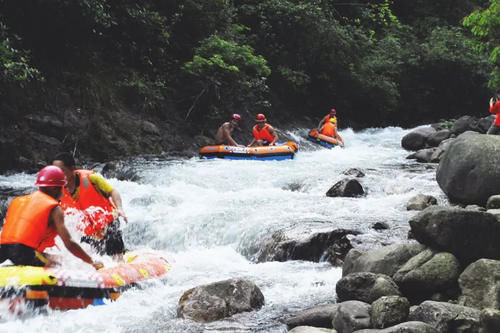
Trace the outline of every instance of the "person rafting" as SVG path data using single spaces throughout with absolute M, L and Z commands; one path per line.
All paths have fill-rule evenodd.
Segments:
M 63 196 L 61 200 L 62 208 L 66 210 L 75 209 L 83 215 L 77 228 L 85 234 L 80 240 L 89 244 L 101 254 L 106 254 L 120 259 L 125 251 L 125 248 L 121 231 L 119 217 L 123 217 L 126 223 L 128 220 L 123 209 L 121 197 L 118 191 L 111 186 L 104 178 L 93 171 L 89 170 L 77 170 L 75 166 L 75 161 L 72 155 L 68 153 L 59 153 L 53 161 L 53 164 L 61 169 L 64 173 L 68 182 L 63 189 Z
M 68 250 L 75 256 L 97 269 L 103 268 L 103 264 L 99 261 L 94 261 L 72 238 L 65 225 L 63 212 L 58 201 L 62 194 L 63 187 L 66 183 L 65 176 L 61 169 L 55 166 L 45 166 L 38 174 L 35 184 L 39 189 L 28 195 L 17 197 L 10 203 L 0 237 L 0 263 L 8 259 L 16 265 L 47 266 L 54 263 L 43 251 L 47 248 L 55 245 L 55 237 L 59 236 Z
M 278 139 L 276 132 L 272 126 L 266 122 L 267 120 L 264 114 L 257 114 L 255 120 L 256 124 L 253 128 L 253 135 L 254 137 L 252 141 L 248 146 L 261 146 L 274 145 Z
M 237 128 L 242 117 L 238 114 L 233 114 L 230 121 L 222 124 L 217 131 L 215 138 L 217 145 L 224 145 L 244 147 L 244 146 L 239 144 L 232 138 L 232 134 L 235 128 Z
M 336 123 L 337 122 L 336 118 L 331 117 L 333 118 L 328 119 L 330 120 L 324 124 L 319 130 L 320 134 L 331 137 L 335 138 L 340 146 L 344 148 L 344 143 L 342 138 L 341 137 L 338 133 Z
M 496 96 L 492 97 L 489 102 L 490 107 L 489 109 L 490 113 L 495 115 L 495 119 L 491 126 L 490 127 L 487 132 L 487 134 L 498 135 L 500 134 L 500 89 L 498 89 L 496 93 Z
M 335 118 L 333 119 L 337 120 L 336 113 L 336 111 L 333 107 L 328 114 L 322 118 L 320 122 L 317 127 L 319 129 L 327 122 L 332 118 Z

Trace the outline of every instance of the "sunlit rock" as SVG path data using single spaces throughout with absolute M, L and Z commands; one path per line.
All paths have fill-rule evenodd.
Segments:
M 487 308 L 500 308 L 500 286 L 498 283 L 498 278 L 500 275 L 500 261 L 487 259 L 480 259 L 468 266 L 460 276 L 458 280 L 462 294 L 460 299 L 462 304 L 480 309 Z
M 435 128 L 429 127 L 422 127 L 424 128 L 419 128 L 405 135 L 402 139 L 401 144 L 404 149 L 414 151 L 425 148 L 427 141 L 428 137 L 436 132 Z
M 337 333 L 337 331 L 332 329 L 321 328 L 309 326 L 299 326 L 287 332 L 292 333 Z
M 183 294 L 179 301 L 177 312 L 178 317 L 191 319 L 200 322 L 210 322 L 231 316 L 237 313 L 256 310 L 262 307 L 264 303 L 264 297 L 261 291 L 253 282 L 242 279 L 230 279 L 196 287 L 189 290 Z

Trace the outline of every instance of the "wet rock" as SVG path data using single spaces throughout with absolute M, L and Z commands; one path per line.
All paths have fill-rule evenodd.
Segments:
M 489 209 L 486 211 L 489 215 L 490 214 L 494 216 L 500 221 L 500 209 Z
M 266 240 L 264 244 L 257 255 L 258 262 L 273 261 L 301 260 L 305 260 L 317 262 L 321 260 L 330 262 L 334 265 L 341 265 L 346 255 L 352 246 L 347 236 L 360 234 L 359 232 L 345 229 L 336 229 L 328 232 L 320 232 L 298 239 L 290 239 L 284 231 L 275 232 L 270 239 Z
M 110 161 L 105 164 L 102 170 L 103 175 L 107 178 L 115 178 L 119 180 L 124 180 L 137 182 L 140 178 L 137 173 L 135 169 L 128 166 L 120 161 Z
M 355 331 L 354 333 L 441 333 L 435 328 L 428 324 L 418 321 L 411 321 L 403 323 L 384 329 L 368 329 Z
M 338 304 L 329 304 L 325 305 L 318 306 L 297 312 L 291 314 L 286 317 L 283 321 L 287 326 L 289 328 L 300 326 L 310 326 L 328 328 L 332 328 L 332 321 L 335 314 L 338 308 Z
M 445 302 L 425 301 L 415 308 L 415 310 L 410 312 L 409 320 L 424 322 L 433 326 L 440 332 L 448 332 L 461 333 L 478 332 L 479 328 L 479 321 L 480 311 L 476 309 L 472 308 Z
M 494 196 L 490 196 L 487 201 L 486 207 L 488 210 L 491 209 L 500 209 L 500 195 L 492 195 Z
M 451 296 L 455 295 L 457 290 L 457 279 L 460 273 L 460 264 L 455 256 L 450 253 L 440 252 L 428 249 L 426 249 L 412 258 L 395 273 L 393 277 L 394 280 L 406 297 L 412 299 L 412 303 L 417 303 L 423 300 L 431 298 L 433 294 L 440 292 L 447 292 Z
M 390 229 L 390 227 L 388 223 L 384 222 L 376 222 L 372 226 L 371 225 L 372 229 L 377 230 L 377 231 Z
M 446 252 L 450 252 L 458 258 L 462 264 L 467 264 L 481 258 L 500 259 L 500 228 L 500 224 L 495 216 L 489 213 L 456 208 L 433 206 L 426 209 L 410 219 L 409 223 L 414 237 L 419 242 L 432 248 L 441 249 Z
M 237 313 L 251 311 L 262 308 L 264 301 L 264 296 L 258 287 L 252 281 L 241 279 L 230 279 L 192 288 L 185 292 L 182 296 L 179 301 L 177 312 L 177 316 L 181 318 L 188 318 L 200 322 L 210 322 L 231 316 Z
M 474 307 L 479 309 L 488 308 L 500 309 L 500 285 L 498 285 L 498 278 L 500 275 L 500 261 L 487 259 L 480 259 L 468 266 L 463 272 L 458 279 L 462 295 L 460 299 L 461 303 L 467 306 Z
M 340 304 L 332 322 L 333 328 L 342 333 L 350 333 L 365 328 L 369 328 L 371 324 L 370 314 L 370 310 L 371 306 L 366 303 L 358 301 L 347 301 Z
M 467 210 L 481 211 L 485 212 L 486 210 L 485 208 L 478 205 L 468 205 L 464 208 Z
M 335 184 L 327 191 L 326 196 L 331 197 L 355 197 L 362 196 L 364 193 L 363 187 L 361 185 L 356 179 L 343 179 Z
M 453 125 L 450 130 L 451 133 L 458 135 L 463 133 L 467 131 L 471 131 L 480 132 L 480 130 L 478 127 L 478 119 L 475 117 L 466 115 L 461 117 L 457 119 Z
M 431 163 L 439 163 L 442 157 L 448 148 L 451 142 L 452 142 L 456 139 L 454 138 L 449 138 L 447 139 L 442 141 L 432 154 L 430 160 Z
M 485 309 L 483 309 L 480 314 L 480 325 L 481 327 L 479 333 L 489 333 L 500 332 L 500 310 L 489 308 Z
M 452 142 L 442 157 L 436 174 L 436 178 L 440 187 L 444 191 L 451 201 L 463 204 L 476 204 L 485 206 L 489 197 L 498 194 L 500 187 L 500 155 L 500 136 L 479 134 L 475 135 L 464 133 Z
M 419 194 L 416 196 L 411 198 L 407 204 L 407 210 L 422 210 L 432 205 L 436 205 L 438 200 L 434 197 L 429 195 Z
M 428 137 L 436 132 L 435 128 L 429 127 L 423 127 L 425 128 L 420 128 L 413 131 L 405 135 L 402 139 L 401 145 L 404 149 L 414 151 L 425 148 Z
M 429 146 L 434 147 L 435 147 L 439 146 L 441 142 L 447 139 L 451 136 L 452 133 L 448 130 L 447 129 L 443 129 L 433 133 L 429 135 L 426 142 Z
M 412 257 L 416 255 L 425 249 L 425 246 L 417 243 L 413 243 L 409 244 L 396 244 L 387 246 L 367 252 L 362 252 L 356 249 L 350 250 L 345 259 L 343 267 L 343 276 L 356 272 L 368 272 L 385 274 L 391 276 L 404 264 Z
M 287 332 L 292 333 L 337 333 L 337 331 L 332 329 L 320 328 L 309 326 L 299 326 Z
M 430 163 L 433 155 L 438 148 L 432 147 L 434 148 L 428 148 L 420 149 L 416 152 L 407 157 L 409 159 L 415 159 L 418 161 L 416 162 L 425 163 Z
M 358 178 L 365 177 L 365 173 L 359 169 L 357 168 L 351 168 L 346 170 L 342 173 L 345 175 L 351 176 L 358 177 Z
M 410 305 L 408 301 L 405 297 L 395 296 L 383 296 L 378 299 L 372 303 L 371 312 L 371 320 L 373 328 L 385 328 L 399 324 L 404 322 L 407 320 L 409 313 L 409 307 Z
M 341 301 L 356 300 L 371 303 L 379 298 L 383 296 L 400 295 L 399 289 L 392 279 L 388 276 L 383 274 L 378 274 L 366 272 L 361 272 L 359 273 L 352 273 L 345 276 L 338 281 L 336 287 L 336 291 L 338 300 Z

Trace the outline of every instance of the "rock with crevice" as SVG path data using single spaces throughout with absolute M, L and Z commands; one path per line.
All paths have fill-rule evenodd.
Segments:
M 438 332 L 449 333 L 447 332 L 461 333 L 478 332 L 479 328 L 480 310 L 455 304 L 445 302 L 425 301 L 418 306 L 412 311 L 410 311 L 409 319 L 413 321 L 420 321 L 434 326 Z
M 372 303 L 371 312 L 371 320 L 373 328 L 385 328 L 393 326 L 404 322 L 407 320 L 409 313 L 409 307 L 410 305 L 408 301 L 405 297 L 397 296 L 383 296 L 378 299 Z
M 417 321 L 411 321 L 405 322 L 388 328 L 382 329 L 367 329 L 355 331 L 354 333 L 442 333 L 432 326 L 423 322 Z
M 310 326 L 326 328 L 332 328 L 332 321 L 335 314 L 338 308 L 338 304 L 327 304 L 314 307 L 286 315 L 288 316 L 281 321 L 286 324 L 289 329 L 299 326 Z
M 498 283 L 498 279 L 500 276 L 500 260 L 480 259 L 468 266 L 461 274 L 458 280 L 462 294 L 460 298 L 461 303 L 465 305 L 480 309 L 487 308 L 500 308 L 500 286 Z
M 367 272 L 361 272 L 359 273 L 352 273 L 343 277 L 337 282 L 336 287 L 337 299 L 340 301 L 356 300 L 368 303 L 371 303 L 383 296 L 394 296 L 392 295 L 400 296 L 401 294 L 398 287 L 391 278 L 391 277 L 384 274 L 379 274 Z
M 360 301 L 347 301 L 339 304 L 338 309 L 332 321 L 333 328 L 342 333 L 351 333 L 358 330 L 371 327 L 371 322 L 370 313 L 371 305 Z

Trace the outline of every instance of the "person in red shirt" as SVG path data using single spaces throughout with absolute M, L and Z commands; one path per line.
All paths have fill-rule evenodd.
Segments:
M 276 132 L 272 126 L 266 122 L 266 118 L 264 114 L 257 114 L 255 120 L 256 124 L 253 128 L 253 135 L 254 137 L 252 141 L 248 146 L 254 146 L 252 145 L 261 146 L 274 145 L 278 139 Z
M 490 108 L 489 110 L 491 114 L 495 114 L 496 116 L 494 123 L 491 126 L 487 132 L 487 134 L 496 135 L 500 134 L 500 89 L 498 89 L 496 97 L 491 98 L 489 104 L 490 102 Z
M 334 118 L 337 122 L 336 111 L 333 107 L 328 114 L 321 119 L 320 123 L 319 123 L 317 128 L 319 129 L 327 122 L 332 118 Z

